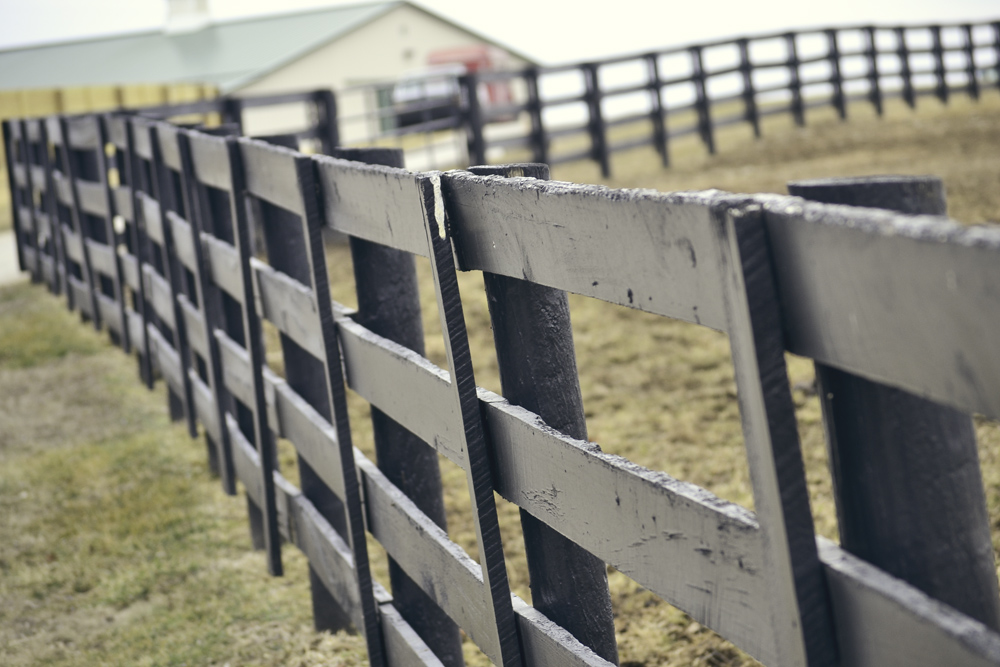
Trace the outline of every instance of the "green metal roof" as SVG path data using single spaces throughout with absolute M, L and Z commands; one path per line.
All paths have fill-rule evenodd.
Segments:
M 0 51 L 0 90 L 145 83 L 195 82 L 213 84 L 223 92 L 239 88 L 380 16 L 403 2 L 381 2 L 372 4 L 334 7 L 320 10 L 265 16 L 211 25 L 198 31 L 184 34 L 166 34 L 161 30 Z

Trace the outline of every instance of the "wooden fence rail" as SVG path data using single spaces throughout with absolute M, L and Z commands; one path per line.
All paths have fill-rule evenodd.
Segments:
M 311 156 L 271 143 L 235 136 L 233 126 L 190 129 L 172 124 L 166 120 L 115 114 L 4 122 L 21 267 L 138 357 L 144 380 L 165 379 L 175 417 L 206 433 L 209 460 L 228 492 L 245 487 L 254 545 L 267 550 L 269 571 L 282 573 L 280 540 L 296 545 L 308 558 L 317 628 L 354 627 L 364 636 L 372 665 L 461 665 L 456 625 L 497 665 L 610 665 L 617 660 L 603 563 L 608 563 L 767 665 L 1000 665 L 997 583 L 974 444 L 960 425 L 973 412 L 1000 419 L 1000 359 L 991 345 L 1000 324 L 1000 228 L 964 229 L 941 215 L 918 215 L 777 196 L 619 190 L 546 181 L 540 164 L 441 173 L 405 171 L 398 151 L 343 151 Z M 587 440 L 579 408 L 565 291 L 726 332 L 730 340 L 756 513 L 723 500 L 704 489 L 603 452 Z M 863 540 L 837 545 L 815 537 L 784 352 L 812 357 L 820 366 L 909 398 L 858 420 L 873 442 L 894 423 L 918 417 L 944 435 L 925 446 L 941 467 L 959 466 L 966 474 L 915 487 L 901 477 L 881 490 L 881 501 L 918 503 L 940 534 L 896 544 L 910 562 L 926 560 L 943 573 L 927 584 L 922 571 L 893 570 L 891 545 L 865 552 Z M 484 272 L 505 398 L 476 386 L 456 272 Z M 479 553 L 478 562 L 447 537 L 436 463 L 438 453 L 465 470 Z M 510 593 L 493 492 L 521 508 L 536 607 Z M 413 327 L 412 257 L 429 259 L 447 358 L 443 368 L 426 359 Z M 890 207 L 901 191 L 935 192 L 935 179 L 797 185 L 809 198 Z M 332 302 L 321 233 L 326 228 L 351 238 L 358 278 L 359 312 Z M 378 466 L 353 446 L 344 389 L 367 399 L 384 422 Z M 365 537 L 375 538 L 394 563 L 391 592 L 371 579 Z M 823 402 L 828 427 L 840 429 L 857 388 L 842 384 Z M 302 489 L 285 479 L 274 462 L 277 436 L 295 444 Z M 280 330 L 283 377 L 266 366 L 261 331 L 265 320 Z M 919 536 L 913 519 L 882 513 L 875 529 Z M 375 278 L 387 256 L 402 273 L 398 288 Z M 426 484 L 397 482 L 412 456 Z M 842 525 L 876 508 L 838 505 Z M 566 553 L 566 579 L 545 558 Z M 915 213 L 943 213 L 931 195 Z M 838 484 L 854 484 L 848 467 L 837 470 Z M 849 447 L 830 432 L 835 453 Z
M 612 154 L 644 146 L 653 147 L 668 166 L 671 140 L 696 134 L 710 153 L 715 153 L 717 129 L 746 122 L 759 137 L 762 117 L 789 113 L 797 125 L 805 125 L 809 111 L 829 105 L 845 120 L 851 101 L 866 101 L 882 116 L 885 98 L 900 97 L 913 109 L 919 96 L 934 96 L 944 104 L 957 92 L 978 100 L 984 89 L 1000 87 L 1000 20 L 975 24 L 836 27 L 742 37 L 592 61 L 509 71 L 472 72 L 458 80 L 461 102 L 442 95 L 418 103 L 390 104 L 339 119 L 345 139 L 353 146 L 375 141 L 384 146 L 387 137 L 425 133 L 428 138 L 447 129 L 466 134 L 468 163 L 481 164 L 512 150 L 551 165 L 583 159 L 596 161 L 605 177 L 610 175 Z M 337 91 L 343 97 L 390 100 L 393 81 Z M 515 101 L 490 102 L 492 87 L 510 87 Z M 430 159 L 438 167 L 455 167 L 454 154 L 444 150 L 442 160 Z M 418 141 L 400 144 L 421 151 Z M 447 87 L 439 82 L 427 89 Z M 425 122 L 413 122 L 422 113 Z

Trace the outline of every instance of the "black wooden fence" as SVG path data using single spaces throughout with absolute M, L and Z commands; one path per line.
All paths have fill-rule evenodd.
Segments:
M 645 146 L 653 147 L 668 166 L 672 139 L 697 134 L 709 152 L 715 153 L 715 131 L 722 127 L 746 122 L 759 137 L 762 117 L 790 113 L 798 125 L 805 125 L 808 110 L 829 105 L 844 119 L 851 101 L 868 101 L 881 116 L 884 99 L 898 97 L 914 108 L 920 96 L 934 96 L 944 104 L 956 92 L 978 99 L 983 88 L 1000 86 L 1000 21 L 976 24 L 838 27 L 743 37 L 593 61 L 513 71 L 471 73 L 459 80 L 461 102 L 439 95 L 418 103 L 389 105 L 364 113 L 346 114 L 341 120 L 348 143 L 382 140 L 386 137 L 456 130 L 467 135 L 468 162 L 483 165 L 494 152 L 521 151 L 537 162 L 556 164 L 583 159 L 597 160 L 605 177 L 610 174 L 612 153 Z M 347 99 L 359 95 L 385 100 L 391 83 L 337 91 Z M 501 104 L 488 103 L 488 86 L 510 86 L 519 100 Z M 395 120 L 424 113 L 424 122 L 400 124 Z M 358 127 L 367 123 L 372 129 L 360 139 Z M 449 167 L 447 151 L 438 166 Z
M 768 665 L 1000 665 L 997 582 L 969 412 L 1000 418 L 1000 358 L 992 347 L 1000 322 L 1000 229 L 964 229 L 945 218 L 941 183 L 924 177 L 796 185 L 808 199 L 896 208 L 903 213 L 766 195 L 668 194 L 546 182 L 543 165 L 519 165 L 442 173 L 406 171 L 396 150 L 350 150 L 317 157 L 231 134 L 233 127 L 191 129 L 147 117 L 111 114 L 4 122 L 22 267 L 138 358 L 144 380 L 164 379 L 175 416 L 206 435 L 209 459 L 229 493 L 244 485 L 255 544 L 267 551 L 269 571 L 280 574 L 282 539 L 308 555 L 317 628 L 354 627 L 364 635 L 372 665 L 461 665 L 458 626 L 498 665 L 607 665 L 617 661 L 604 566 L 607 562 Z M 585 440 L 565 291 L 724 331 L 730 338 L 756 514 L 704 490 L 607 453 Z M 785 362 L 785 350 L 816 359 L 829 435 L 843 547 L 815 537 Z M 456 271 L 484 272 L 505 398 L 475 386 Z M 438 453 L 465 469 L 478 541 L 479 563 L 447 538 L 437 468 Z M 521 507 L 536 607 L 509 592 L 493 492 Z M 447 354 L 445 369 L 425 359 L 415 307 L 413 256 L 429 258 Z M 350 237 L 359 293 L 358 313 L 331 302 L 321 230 L 333 229 Z M 354 449 L 344 399 L 348 387 L 374 406 L 379 466 Z M 275 436 L 289 439 L 298 451 L 302 489 L 292 486 L 274 467 Z M 366 549 L 366 531 L 392 558 L 391 592 L 371 580 Z M 261 330 L 264 319 L 280 330 L 284 378 L 266 367 Z M 912 439 L 895 437 L 910 421 L 920 423 Z

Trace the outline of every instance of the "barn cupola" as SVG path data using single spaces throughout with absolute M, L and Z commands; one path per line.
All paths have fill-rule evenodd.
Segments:
M 167 14 L 163 32 L 170 34 L 181 34 L 195 32 L 207 27 L 211 21 L 211 15 L 209 7 L 209 0 L 166 0 L 167 8 Z

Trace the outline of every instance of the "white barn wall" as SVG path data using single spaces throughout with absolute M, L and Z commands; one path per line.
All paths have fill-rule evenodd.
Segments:
M 238 95 L 255 95 L 327 88 L 339 91 L 354 85 L 397 79 L 406 72 L 426 67 L 428 53 L 440 49 L 487 44 L 482 38 L 410 5 L 400 5 L 360 28 L 233 92 Z M 272 134 L 301 128 L 305 120 L 301 107 L 279 107 L 281 108 L 248 110 L 245 115 L 245 130 L 250 134 Z M 364 100 L 359 93 L 338 95 L 339 113 L 341 117 L 356 115 L 366 111 L 366 105 L 373 105 L 373 100 Z M 346 143 L 359 139 L 366 129 L 359 123 L 341 123 L 342 140 Z M 525 67 L 529 63 L 511 54 L 508 66 L 515 68 Z

